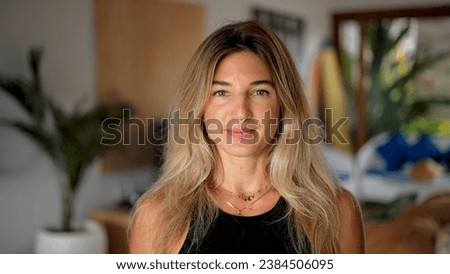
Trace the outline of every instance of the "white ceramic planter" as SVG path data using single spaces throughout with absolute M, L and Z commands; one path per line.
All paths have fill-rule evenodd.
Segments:
M 57 232 L 41 229 L 36 234 L 35 241 L 34 252 L 40 254 L 92 254 L 107 253 L 108 242 L 105 228 L 97 222 L 91 220 L 85 221 L 84 229 L 76 232 Z

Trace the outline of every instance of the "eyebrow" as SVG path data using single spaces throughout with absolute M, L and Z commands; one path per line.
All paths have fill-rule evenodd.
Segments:
M 250 83 L 251 86 L 254 86 L 266 84 L 273 86 L 274 86 L 274 83 L 272 81 L 268 80 L 258 80 Z M 219 81 L 215 80 L 211 83 L 214 85 L 231 86 L 231 83 L 224 81 Z

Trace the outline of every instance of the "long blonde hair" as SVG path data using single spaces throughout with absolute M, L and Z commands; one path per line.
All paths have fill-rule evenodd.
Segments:
M 265 62 L 270 70 L 281 108 L 281 118 L 290 122 L 280 124 L 280 131 L 270 153 L 267 169 L 272 185 L 288 203 L 287 218 L 293 246 L 299 251 L 303 248 L 305 234 L 315 252 L 336 253 L 339 222 L 337 205 L 338 185 L 334 182 L 325 165 L 317 145 L 311 145 L 301 139 L 296 142 L 289 142 L 289 138 L 296 135 L 302 128 L 302 123 L 310 117 L 308 101 L 299 76 L 288 50 L 277 36 L 267 27 L 257 21 L 248 21 L 229 24 L 215 31 L 200 45 L 185 71 L 171 109 L 171 122 L 169 126 L 167 143 L 164 150 L 164 161 L 159 179 L 142 198 L 162 202 L 160 216 L 171 216 L 165 222 L 161 223 L 158 250 L 164 252 L 177 236 L 190 224 L 189 235 L 193 246 L 204 237 L 217 215 L 218 209 L 208 189 L 213 186 L 217 169 L 217 162 L 213 145 L 209 143 L 201 124 L 201 120 L 217 64 L 223 58 L 233 52 L 248 51 L 257 55 Z

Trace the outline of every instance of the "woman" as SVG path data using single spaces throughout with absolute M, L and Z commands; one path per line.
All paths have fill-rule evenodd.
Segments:
M 310 117 L 308 102 L 294 64 L 287 49 L 276 35 L 262 24 L 254 21 L 247 21 L 227 25 L 212 33 L 200 46 L 187 67 L 172 108 L 172 116 L 161 175 L 158 181 L 138 202 L 134 210 L 130 239 L 130 252 L 136 253 L 364 253 L 364 237 L 359 207 L 352 195 L 337 185 L 326 168 L 320 155 L 319 146 L 308 143 L 305 136 L 319 136 L 312 126 L 307 132 L 301 132 L 303 122 Z

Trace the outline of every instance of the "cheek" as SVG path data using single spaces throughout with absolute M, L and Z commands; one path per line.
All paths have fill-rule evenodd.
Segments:
M 203 116 L 203 118 L 205 121 L 210 119 L 215 120 L 225 121 L 225 118 L 227 118 L 232 110 L 230 109 L 229 104 L 228 104 L 221 102 L 218 103 L 213 100 L 207 103 L 204 109 Z
M 221 134 L 224 130 L 223 125 L 223 121 L 219 118 L 221 117 L 220 113 L 220 109 L 211 105 L 212 104 L 209 104 L 205 107 L 203 115 L 204 128 L 206 132 L 207 135 L 211 138 L 217 134 Z
M 279 120 L 280 116 L 280 106 L 277 104 L 279 103 L 274 103 L 267 105 L 263 106 L 257 111 L 258 113 L 258 117 L 266 119 L 275 120 Z
M 266 136 L 270 136 L 270 138 L 274 138 L 277 134 L 278 126 L 280 118 L 280 108 L 278 104 L 273 104 L 267 111 L 264 115 L 263 124 L 264 122 L 264 129 Z
M 209 122 L 215 123 L 215 121 L 220 120 L 221 115 L 220 114 L 220 110 L 215 108 L 205 108 L 204 114 L 203 115 L 203 119 L 205 122 L 206 124 L 209 120 Z
M 204 108 L 203 115 L 203 120 L 207 120 L 213 118 L 215 118 L 214 106 L 209 102 L 208 101 Z

